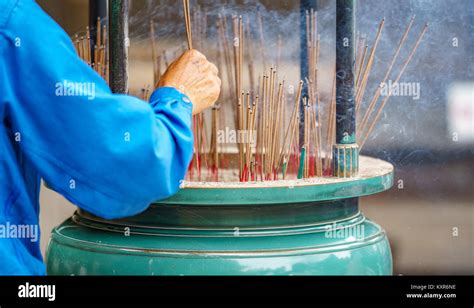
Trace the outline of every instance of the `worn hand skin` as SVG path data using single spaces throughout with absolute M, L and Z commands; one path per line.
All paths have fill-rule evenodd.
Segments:
M 210 107 L 217 101 L 220 93 L 221 80 L 218 76 L 218 69 L 213 63 L 209 62 L 203 54 L 196 50 L 192 49 L 187 51 L 171 64 L 167 69 L 158 82 L 157 87 L 171 87 L 175 88 L 190 98 L 193 105 L 193 115 L 197 114 Z

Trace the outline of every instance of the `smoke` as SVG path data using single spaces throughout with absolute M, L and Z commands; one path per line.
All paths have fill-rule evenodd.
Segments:
M 389 80 L 393 81 L 425 23 L 429 23 L 429 28 L 416 54 L 400 81 L 419 84 L 419 100 L 409 96 L 392 96 L 365 147 L 365 151 L 395 162 L 404 160 L 411 152 L 418 153 L 425 151 L 432 153 L 456 151 L 460 155 L 472 155 L 472 147 L 461 146 L 453 142 L 447 133 L 446 108 L 447 101 L 446 92 L 451 84 L 458 81 L 474 80 L 473 57 L 474 52 L 473 31 L 474 9 L 471 0 L 409 0 L 395 1 L 359 0 L 357 8 L 357 31 L 366 38 L 370 48 L 381 19 L 385 17 L 385 25 L 363 102 L 367 104 L 385 73 L 392 56 L 411 17 L 416 16 L 415 22 Z M 279 75 L 295 85 L 299 79 L 300 45 L 299 10 L 298 1 L 210 1 L 191 1 L 192 10 L 201 9 L 207 16 L 207 37 L 202 49 L 211 60 L 216 60 L 217 34 L 215 23 L 220 13 L 228 16 L 241 15 L 250 22 L 254 38 L 253 51 L 257 63 L 266 62 L 267 66 L 274 64 L 280 59 Z M 180 1 L 151 0 L 143 1 L 134 0 L 132 4 L 130 23 L 130 35 L 133 44 L 149 44 L 149 21 L 154 20 L 156 24 L 156 35 L 159 47 L 173 55 L 184 48 L 185 36 L 182 7 Z M 319 0 L 318 5 L 318 27 L 321 43 L 321 80 L 323 96 L 330 94 L 335 54 L 335 1 Z M 258 13 L 264 21 L 265 52 L 263 56 L 258 36 Z M 282 41 L 282 49 L 278 48 L 278 37 Z M 258 69 L 258 75 L 264 69 L 262 64 Z

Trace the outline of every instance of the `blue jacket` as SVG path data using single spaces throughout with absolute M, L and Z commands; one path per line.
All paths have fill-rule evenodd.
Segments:
M 50 187 L 78 206 L 96 215 L 110 219 L 133 215 L 144 211 L 152 201 L 165 198 L 177 192 L 192 156 L 193 138 L 191 128 L 192 106 L 188 98 L 173 88 L 162 88 L 155 91 L 148 103 L 131 96 L 112 94 L 106 83 L 78 57 L 67 34 L 32 0 L 0 0 L 0 119 L 2 123 L 0 127 L 0 274 L 25 274 L 41 275 L 46 273 L 39 246 L 39 234 L 34 235 L 34 226 L 38 227 L 40 178 L 44 179 Z M 80 85 L 87 85 L 81 93 Z

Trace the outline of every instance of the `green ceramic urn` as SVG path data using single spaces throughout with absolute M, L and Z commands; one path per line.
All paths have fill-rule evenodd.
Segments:
M 385 232 L 380 226 L 365 217 L 358 209 L 359 197 L 376 193 L 389 189 L 393 183 L 393 167 L 388 163 L 368 157 L 361 157 L 358 177 L 351 178 L 322 178 L 265 182 L 233 183 L 185 183 L 179 193 L 169 199 L 152 204 L 147 211 L 137 216 L 118 220 L 104 220 L 81 210 L 52 231 L 46 258 L 48 274 L 53 275 L 388 275 L 392 274 L 392 259 L 389 243 Z

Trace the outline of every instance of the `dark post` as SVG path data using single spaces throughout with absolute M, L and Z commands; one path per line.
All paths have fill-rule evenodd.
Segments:
M 334 164 L 334 175 L 340 177 L 347 177 L 356 176 L 358 169 L 358 147 L 356 143 L 356 130 L 354 87 L 355 57 L 355 0 L 337 0 L 336 5 L 336 143 L 333 154 Z
M 315 12 L 317 9 L 317 0 L 300 0 L 300 77 L 303 81 L 309 76 L 308 67 L 308 60 L 307 47 L 308 43 L 307 39 L 306 16 L 306 11 L 310 11 L 312 8 Z M 308 89 L 306 81 L 303 86 L 302 93 L 302 98 L 300 102 L 300 112 L 299 133 L 300 147 L 303 146 L 304 136 L 304 117 L 303 98 L 308 98 Z
M 109 77 L 111 90 L 115 93 L 128 93 L 128 49 L 129 45 L 128 28 L 128 0 L 109 0 L 109 48 L 110 58 L 109 62 L 110 68 L 110 73 Z
M 92 46 L 96 45 L 97 39 L 96 40 L 97 32 L 97 21 L 99 17 L 103 22 L 107 17 L 107 0 L 89 0 L 89 27 L 91 34 L 91 46 Z M 94 53 L 91 54 L 92 60 L 93 63 L 94 61 Z

